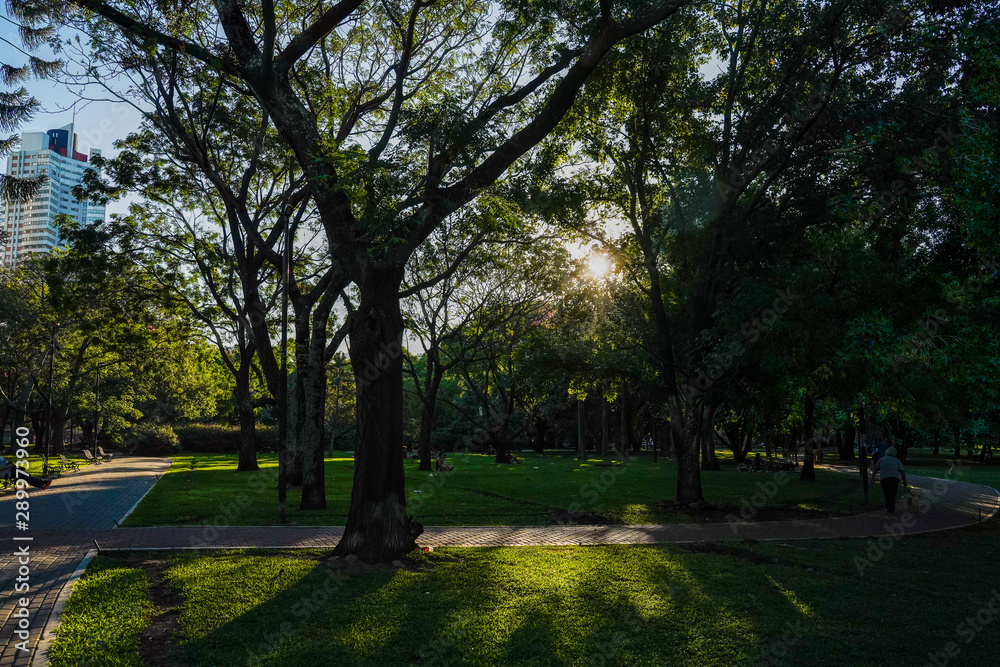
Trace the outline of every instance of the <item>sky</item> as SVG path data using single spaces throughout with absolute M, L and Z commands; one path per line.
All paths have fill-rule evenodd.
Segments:
M 42 132 L 64 126 L 74 121 L 78 141 L 77 150 L 87 155 L 92 147 L 100 149 L 105 157 L 111 157 L 117 154 L 112 144 L 137 129 L 141 120 L 141 115 L 136 109 L 124 103 L 107 101 L 86 101 L 63 85 L 45 80 L 29 79 L 21 84 L 41 103 L 41 108 L 32 119 L 20 126 L 15 133 Z M 26 62 L 27 57 L 12 46 L 21 44 L 16 28 L 6 19 L 7 13 L 5 7 L 0 13 L 0 62 L 18 66 Z M 111 203 L 107 208 L 108 213 L 120 213 L 127 209 L 129 200 Z M 105 91 L 93 88 L 84 94 L 93 97 L 102 97 Z M 39 57 L 48 58 L 49 54 L 39 52 Z M 2 87 L 3 91 L 13 87 Z

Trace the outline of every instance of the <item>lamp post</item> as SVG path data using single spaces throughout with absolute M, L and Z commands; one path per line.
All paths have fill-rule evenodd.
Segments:
M 45 453 L 43 463 L 43 477 L 48 476 L 48 462 L 50 451 L 50 446 L 52 439 L 52 424 L 53 402 L 52 398 L 53 384 L 53 373 L 56 338 L 56 327 L 54 326 L 51 332 L 51 338 L 49 356 L 48 391 L 48 406 L 46 418 L 46 430 Z
M 97 446 L 101 416 L 100 395 L 100 379 L 101 377 L 99 365 L 96 370 L 97 375 L 96 390 L 95 394 L 96 398 L 96 412 L 92 445 L 92 454 L 96 459 L 97 455 Z

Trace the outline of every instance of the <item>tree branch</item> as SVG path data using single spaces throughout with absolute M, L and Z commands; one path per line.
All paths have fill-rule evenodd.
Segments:
M 343 0 L 328 10 L 311 25 L 293 39 L 275 59 L 275 68 L 280 73 L 287 72 L 295 62 L 333 30 L 363 3 L 363 0 Z
M 150 39 L 159 44 L 174 50 L 191 56 L 215 68 L 242 79 L 243 73 L 236 63 L 223 59 L 200 45 L 168 35 L 157 30 L 98 0 L 69 0 L 73 3 L 105 18 L 120 28 L 141 38 Z

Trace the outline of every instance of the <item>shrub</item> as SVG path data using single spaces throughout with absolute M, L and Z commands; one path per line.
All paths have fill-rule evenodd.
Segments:
M 144 424 L 132 427 L 124 439 L 124 443 L 126 447 L 136 446 L 135 454 L 146 456 L 163 456 L 176 453 L 179 445 L 179 437 L 169 425 Z
M 185 426 L 177 427 L 176 431 L 180 441 L 181 450 L 191 452 L 220 453 L 238 453 L 240 445 L 240 431 L 238 427 L 215 424 L 191 424 Z M 278 430 L 276 426 L 257 426 L 255 430 L 257 452 L 276 452 L 278 448 Z

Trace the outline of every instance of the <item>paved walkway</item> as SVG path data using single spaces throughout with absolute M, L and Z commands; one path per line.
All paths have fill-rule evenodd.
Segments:
M 45 663 L 44 652 L 70 587 L 65 585 L 82 572 L 85 558 L 97 544 L 103 550 L 141 550 L 229 548 L 334 548 L 343 533 L 343 527 L 282 526 L 278 527 L 198 526 L 115 528 L 115 520 L 121 520 L 170 464 L 162 459 L 129 458 L 64 476 L 47 491 L 31 495 L 31 521 L 28 532 L 15 530 L 8 518 L 15 514 L 12 495 L 0 499 L 0 514 L 6 523 L 0 528 L 2 581 L 9 598 L 2 601 L 0 615 L 5 620 L 0 635 L 0 667 Z M 911 476 L 910 483 L 921 491 L 923 501 L 915 513 L 908 513 L 904 500 L 893 517 L 880 510 L 850 517 L 772 522 L 737 522 L 716 524 L 490 527 L 428 527 L 418 541 L 422 546 L 501 546 L 675 543 L 744 540 L 776 540 L 875 537 L 887 534 L 914 534 L 957 528 L 990 518 L 1000 510 L 1000 494 L 992 488 L 969 483 Z M 18 565 L 14 551 L 26 542 L 13 539 L 30 535 L 32 595 L 29 652 L 17 651 L 14 634 L 17 619 L 11 616 L 17 601 L 13 591 Z M 747 497 L 747 512 L 754 503 L 766 502 L 765 495 Z M 761 474 L 762 483 L 770 477 Z
M 963 527 L 990 518 L 1000 507 L 1000 495 L 989 487 L 961 482 L 910 476 L 911 486 L 922 489 L 923 509 L 907 516 L 905 501 L 898 506 L 896 515 L 888 515 L 883 509 L 849 517 L 807 520 L 697 524 L 636 525 L 466 526 L 427 527 L 418 541 L 422 546 L 482 546 L 581 545 L 703 542 L 710 541 L 848 538 L 877 536 L 891 532 L 914 534 Z M 333 548 L 343 534 L 343 528 L 338 526 L 207 527 L 198 526 L 127 528 L 94 534 L 102 549 L 133 550 L 230 548 Z M 873 500 L 881 500 L 880 487 L 873 489 Z M 751 497 L 749 503 L 760 499 Z
M 127 514 L 171 463 L 162 459 L 133 457 L 98 465 L 92 465 L 62 476 L 45 492 L 29 488 L 29 513 L 27 530 L 18 530 L 15 526 L 17 508 L 15 495 L 9 492 L 0 497 L 0 579 L 4 594 L 0 602 L 0 667 L 29 665 L 40 640 L 44 647 L 51 638 L 50 620 L 65 602 L 70 588 L 66 586 L 93 545 L 90 541 L 92 534 L 111 528 Z M 15 636 L 20 618 L 13 616 L 21 596 L 15 587 L 19 583 L 28 583 L 30 600 L 26 652 L 16 646 L 23 639 Z M 27 582 L 19 582 L 21 564 L 17 555 L 18 549 L 27 549 Z

